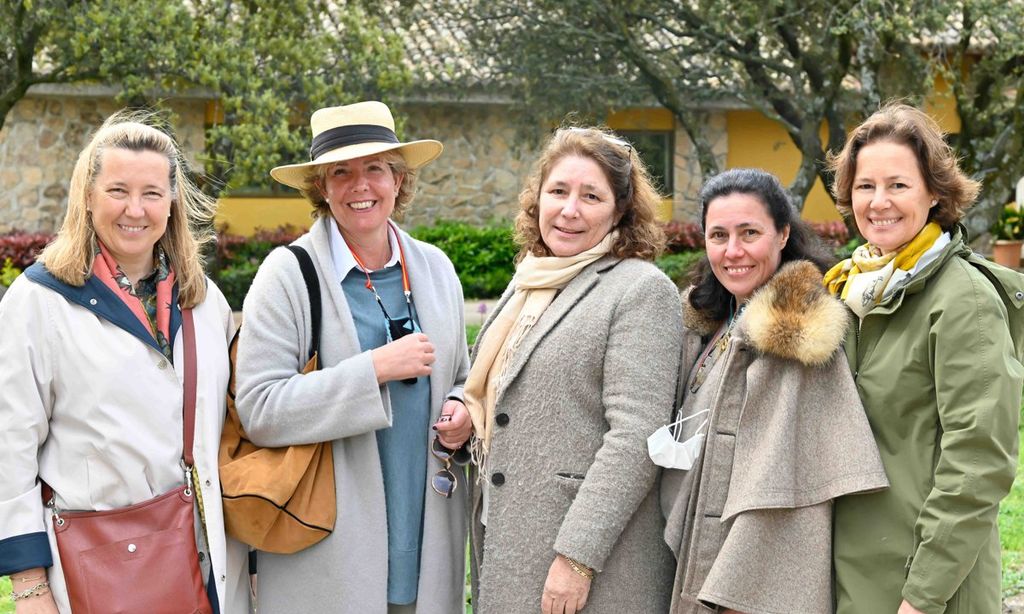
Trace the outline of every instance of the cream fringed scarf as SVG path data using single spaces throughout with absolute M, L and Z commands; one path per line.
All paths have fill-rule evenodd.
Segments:
M 496 392 L 501 378 L 523 339 L 553 300 L 557 292 L 574 279 L 585 267 L 609 253 L 618 232 L 611 232 L 593 248 L 569 257 L 536 257 L 529 253 L 518 265 L 513 281 L 515 291 L 488 327 L 469 373 L 464 390 L 465 402 L 471 416 L 476 437 L 471 444 L 471 452 L 482 476 L 487 475 L 485 466 L 494 423 Z

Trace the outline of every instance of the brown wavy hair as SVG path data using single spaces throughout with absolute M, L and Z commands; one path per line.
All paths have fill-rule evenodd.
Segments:
M 403 176 L 402 184 L 396 196 L 394 208 L 391 218 L 397 221 L 402 221 L 404 214 L 415 195 L 417 187 L 418 171 L 409 169 L 408 165 L 403 155 L 399 151 L 391 150 L 375 155 L 388 165 L 395 177 Z M 316 219 L 332 216 L 331 209 L 323 194 L 323 187 L 328 171 L 340 162 L 336 162 L 314 166 L 308 173 L 300 192 L 313 206 L 312 217 Z
M 620 258 L 636 258 L 652 261 L 663 251 L 666 242 L 664 232 L 655 219 L 656 208 L 661 199 L 644 164 L 632 146 L 609 130 L 595 127 L 566 127 L 555 132 L 546 144 L 519 196 L 520 210 L 515 221 L 515 239 L 521 248 L 516 260 L 521 260 L 528 252 L 538 256 L 552 256 L 551 252 L 542 240 L 539 225 L 539 203 L 540 189 L 553 167 L 565 156 L 578 156 L 592 159 L 603 171 L 615 196 L 615 211 L 618 221 L 614 228 L 620 234 L 610 250 L 613 255 Z
M 873 114 L 851 132 L 845 145 L 838 155 L 830 153 L 827 160 L 830 170 L 836 174 L 832 189 L 838 211 L 846 217 L 852 216 L 852 189 L 856 171 L 857 157 L 862 148 L 870 144 L 883 141 L 906 145 L 915 153 L 920 171 L 929 191 L 938 200 L 938 204 L 929 210 L 928 220 L 936 222 L 945 230 L 951 230 L 963 217 L 976 200 L 981 184 L 966 176 L 959 167 L 955 153 L 943 138 L 943 133 L 935 121 L 921 110 L 903 103 L 889 103 Z

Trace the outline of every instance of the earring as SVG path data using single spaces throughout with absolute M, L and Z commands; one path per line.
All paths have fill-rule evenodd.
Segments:
M 931 202 L 931 206 L 933 207 L 937 205 L 938 204 L 938 200 L 937 199 L 933 199 Z

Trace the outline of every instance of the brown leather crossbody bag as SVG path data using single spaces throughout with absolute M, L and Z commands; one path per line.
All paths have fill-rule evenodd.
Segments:
M 184 434 L 183 453 L 185 484 L 152 499 L 127 507 L 106 511 L 64 512 L 56 508 L 51 489 L 43 483 L 43 496 L 51 510 L 60 560 L 72 610 L 77 613 L 167 612 L 208 614 L 212 612 L 200 570 L 196 543 L 192 481 L 197 369 L 194 325 L 192 310 L 182 310 L 185 357 L 185 377 L 183 411 Z

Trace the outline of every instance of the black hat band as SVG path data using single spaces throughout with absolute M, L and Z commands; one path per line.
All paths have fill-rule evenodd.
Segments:
M 314 137 L 310 151 L 310 160 L 314 161 L 325 152 L 347 146 L 370 142 L 399 144 L 399 140 L 393 130 L 383 126 L 368 124 L 360 124 L 336 127 L 322 132 Z

